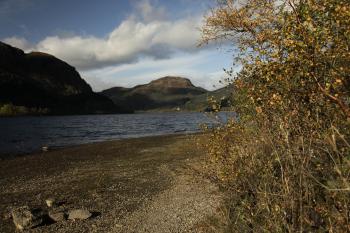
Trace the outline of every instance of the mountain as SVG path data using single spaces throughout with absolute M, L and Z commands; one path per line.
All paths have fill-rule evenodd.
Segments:
M 25 53 L 21 50 L 0 42 L 0 105 L 9 104 L 16 106 L 22 106 L 27 109 L 45 109 L 45 113 L 56 114 L 80 114 L 120 112 L 121 110 L 109 99 L 92 91 L 91 87 L 81 78 L 75 68 L 51 55 L 38 52 Z
M 208 91 L 202 88 L 194 86 L 189 79 L 183 78 L 181 77 L 168 76 L 161 78 L 144 85 L 139 85 L 132 88 L 115 87 L 102 91 L 101 94 L 112 99 L 114 103 L 130 110 L 136 111 L 155 110 L 155 109 L 160 110 L 164 109 L 168 110 L 184 106 L 184 104 L 193 98 L 193 97 L 207 93 Z

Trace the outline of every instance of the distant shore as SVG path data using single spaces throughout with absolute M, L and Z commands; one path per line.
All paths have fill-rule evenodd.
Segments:
M 169 135 L 161 136 L 127 139 L 82 145 L 0 161 L 0 201 L 1 219 L 4 224 L 0 224 L 0 232 L 14 232 L 14 226 L 10 219 L 4 218 L 11 207 L 25 205 L 45 208 L 44 198 L 53 197 L 62 202 L 65 208 L 83 207 L 98 214 L 94 218 L 84 221 L 73 222 L 69 221 L 55 223 L 35 228 L 30 232 L 150 232 L 189 232 L 213 213 L 214 207 L 218 204 L 219 193 L 215 186 L 193 172 L 195 167 L 199 167 L 204 154 L 196 146 L 196 141 L 199 135 Z M 173 219 L 174 212 L 181 217 Z

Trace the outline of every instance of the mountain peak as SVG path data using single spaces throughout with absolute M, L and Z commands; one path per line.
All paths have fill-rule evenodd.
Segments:
M 160 78 L 151 82 L 150 83 L 149 85 L 154 87 L 157 86 L 167 88 L 193 88 L 195 87 L 189 79 L 181 77 L 173 76 L 166 76 L 161 78 Z

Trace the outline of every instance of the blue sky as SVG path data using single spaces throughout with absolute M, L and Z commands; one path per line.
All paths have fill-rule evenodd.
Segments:
M 168 75 L 178 75 L 190 78 L 194 84 L 210 89 L 220 86 L 218 81 L 226 76 L 222 69 L 231 67 L 232 55 L 224 48 L 218 45 L 212 45 L 200 48 L 196 46 L 200 38 L 199 28 L 203 21 L 203 16 L 209 9 L 213 1 L 209 0 L 110 0 L 62 0 L 58 1 L 48 0 L 0 0 L 0 40 L 22 49 L 27 52 L 35 50 L 50 53 L 76 67 L 86 81 L 97 91 L 114 86 L 125 86 L 129 87 L 147 82 Z

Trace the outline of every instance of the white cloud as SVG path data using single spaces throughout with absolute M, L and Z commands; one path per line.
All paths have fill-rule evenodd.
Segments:
M 4 42 L 13 46 L 21 49 L 27 52 L 28 51 L 32 49 L 33 47 L 30 43 L 30 42 L 23 38 L 12 37 L 8 37 L 3 40 Z
M 186 53 L 177 54 L 173 57 L 169 59 L 156 61 L 151 59 L 146 59 L 136 63 L 130 64 L 125 64 L 118 66 L 81 72 L 84 79 L 91 83 L 95 91 L 100 91 L 115 86 L 132 87 L 136 85 L 147 83 L 158 78 L 171 75 L 172 76 L 178 76 L 190 78 L 194 85 L 203 87 L 209 90 L 217 89 L 222 86 L 218 81 L 228 77 L 221 68 L 225 67 L 229 67 L 227 56 L 223 56 L 221 52 L 216 50 L 205 50 L 194 54 L 184 54 Z M 217 59 L 217 63 L 211 62 L 213 56 Z M 209 67 L 208 62 L 212 65 Z
M 104 38 L 92 36 L 70 36 L 66 37 L 56 36 L 51 36 L 44 39 L 31 48 L 31 49 L 51 54 L 65 61 L 81 70 L 95 69 L 112 65 L 117 65 L 135 62 L 142 57 L 149 57 L 153 59 L 160 59 L 169 58 L 174 52 L 179 51 L 193 52 L 197 50 L 196 46 L 200 37 L 200 33 L 198 27 L 200 24 L 201 15 L 171 21 L 165 19 L 165 10 L 162 8 L 157 8 L 151 5 L 149 1 L 145 0 L 138 3 L 135 7 L 136 11 L 123 21 L 112 31 Z M 23 49 L 28 50 L 28 45 L 23 38 L 8 38 L 6 42 Z
M 154 7 L 149 0 L 140 0 L 135 6 L 135 11 L 125 19 L 105 37 L 83 36 L 72 33 L 60 33 L 45 38 L 34 45 L 22 38 L 10 37 L 3 41 L 26 51 L 35 50 L 51 54 L 63 60 L 76 67 L 81 73 L 83 78 L 90 83 L 95 91 L 100 91 L 115 86 L 121 86 L 130 87 L 169 75 L 175 75 L 190 78 L 194 84 L 211 90 L 220 87 L 219 80 L 225 76 L 222 68 L 231 66 L 226 63 L 232 59 L 225 55 L 221 56 L 222 53 L 208 47 L 197 48 L 197 44 L 200 37 L 199 28 L 201 24 L 202 14 L 193 15 L 189 14 L 179 19 L 172 20 L 168 18 L 165 9 L 161 7 Z

